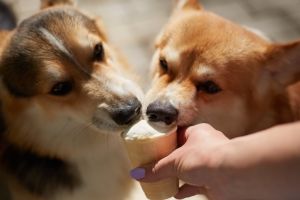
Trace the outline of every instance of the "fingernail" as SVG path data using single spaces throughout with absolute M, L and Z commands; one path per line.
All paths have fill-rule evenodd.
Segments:
M 145 169 L 141 168 L 136 168 L 130 171 L 130 173 L 131 177 L 137 180 L 139 180 L 145 177 Z

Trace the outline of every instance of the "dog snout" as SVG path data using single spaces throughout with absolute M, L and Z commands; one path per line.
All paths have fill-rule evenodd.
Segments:
M 163 122 L 167 124 L 168 125 L 172 124 L 173 122 L 177 120 L 178 116 L 178 111 L 171 103 L 167 102 L 156 101 L 152 103 L 147 107 L 146 114 L 148 117 L 149 121 L 156 122 Z
M 121 104 L 117 107 L 112 110 L 112 119 L 119 125 L 126 125 L 130 124 L 139 118 L 141 114 L 141 109 L 142 105 L 138 99 L 137 98 L 133 98 L 131 99 L 125 103 Z

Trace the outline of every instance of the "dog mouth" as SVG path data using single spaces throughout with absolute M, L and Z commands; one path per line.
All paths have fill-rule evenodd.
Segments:
M 107 132 L 107 131 L 111 132 L 122 131 L 120 130 L 125 129 L 125 127 L 123 128 L 117 124 L 112 120 L 108 119 L 104 117 L 93 117 L 92 119 L 92 123 L 98 130 L 102 130 Z
M 186 141 L 186 137 L 185 135 L 186 129 L 191 125 L 185 124 L 180 124 L 180 125 L 176 122 L 171 123 L 173 124 L 169 124 L 169 125 L 163 122 L 154 122 L 148 119 L 148 123 L 153 127 L 167 133 L 168 132 L 176 127 L 177 127 L 177 131 L 176 129 L 177 135 L 177 143 L 178 147 L 182 146 Z
M 92 119 L 92 123 L 98 130 L 106 132 L 121 132 L 128 129 L 130 127 L 134 124 L 139 120 L 139 117 L 137 117 L 133 120 L 130 123 L 121 125 L 116 123 L 115 121 L 109 118 L 101 117 L 93 117 Z
M 148 123 L 154 128 L 166 133 L 173 129 L 177 126 L 176 123 L 177 122 L 174 122 L 170 124 L 165 123 L 165 122 L 160 121 L 156 122 L 158 121 L 152 121 L 148 119 Z

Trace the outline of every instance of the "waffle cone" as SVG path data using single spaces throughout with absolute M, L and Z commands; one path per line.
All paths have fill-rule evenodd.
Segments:
M 176 148 L 177 144 L 177 137 L 176 131 L 170 133 L 165 135 L 152 138 L 141 139 L 131 140 L 125 140 L 125 145 L 133 168 L 149 164 L 159 160 L 168 155 Z M 141 182 L 141 186 L 148 199 L 156 200 L 160 200 L 169 198 L 174 196 L 178 191 L 178 178 L 169 178 L 157 182 L 147 183 Z

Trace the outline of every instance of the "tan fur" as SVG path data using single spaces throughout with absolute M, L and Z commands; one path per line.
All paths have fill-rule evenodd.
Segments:
M 186 126 L 205 122 L 224 132 L 228 137 L 234 137 L 251 133 L 278 124 L 293 121 L 299 119 L 299 110 L 300 100 L 296 92 L 300 84 L 290 87 L 289 94 L 285 87 L 300 80 L 300 61 L 299 57 L 300 49 L 300 41 L 289 44 L 274 44 L 252 32 L 242 27 L 205 10 L 194 0 L 180 0 L 177 5 L 168 23 L 159 35 L 155 44 L 156 50 L 151 67 L 153 74 L 153 83 L 146 97 L 146 106 L 157 100 L 168 101 L 180 112 L 176 123 L 180 126 Z M 196 85 L 200 82 L 204 82 L 209 80 L 213 81 L 221 87 L 222 91 L 215 94 L 208 94 L 202 91 L 196 92 Z M 168 73 L 161 69 L 159 62 L 159 58 L 165 58 L 169 66 Z M 291 99 L 293 106 L 289 105 Z M 176 53 L 178 58 L 174 60 Z
M 0 56 L 1 54 L 4 49 L 4 47 L 7 41 L 8 41 L 10 36 L 11 36 L 12 32 L 13 31 L 8 31 L 2 30 L 4 31 L 0 30 Z
M 74 5 L 74 1 L 72 0 L 41 0 L 41 9 L 45 9 L 46 8 L 55 6 L 68 5 Z
M 91 26 L 84 27 L 80 20 L 76 21 L 65 16 L 64 12 L 72 16 L 74 8 L 57 6 L 53 8 L 48 8 L 35 15 L 27 21 L 38 19 L 51 12 L 61 14 L 66 17 L 57 21 L 51 16 L 51 20 L 45 21 L 42 27 L 35 26 L 39 31 L 40 36 L 34 36 L 32 32 L 27 35 L 23 35 L 17 31 L 11 33 L 13 38 L 6 38 L 0 41 L 1 57 L 1 92 L 2 110 L 6 126 L 5 139 L 6 145 L 13 145 L 23 150 L 31 151 L 40 156 L 45 156 L 61 159 L 71 164 L 80 177 L 82 186 L 70 191 L 59 190 L 49 196 L 40 196 L 30 192 L 12 175 L 7 175 L 14 200 L 81 200 L 85 199 L 94 200 L 98 199 L 121 200 L 145 199 L 138 184 L 133 182 L 128 173 L 130 169 L 126 153 L 123 146 L 120 134 L 129 125 L 119 126 L 113 121 L 109 114 L 110 110 L 121 105 L 132 98 L 136 97 L 141 100 L 142 92 L 132 79 L 133 74 L 123 58 L 108 41 L 98 19 L 90 19 Z M 31 48 L 34 52 L 28 55 L 38 59 L 38 66 L 26 66 L 29 70 L 21 74 L 14 71 L 19 69 L 7 65 L 7 61 L 11 54 L 11 50 L 17 48 L 19 44 L 24 46 L 27 54 Z M 55 83 L 71 79 L 75 85 L 71 93 L 65 96 L 54 96 L 48 93 Z M 92 61 L 94 47 L 98 42 L 102 42 L 105 52 L 103 61 L 96 62 Z M 42 8 L 52 5 L 53 1 L 43 1 Z M 13 42 L 16 37 L 23 37 L 27 38 L 18 43 Z M 24 96 L 12 93 L 13 90 L 24 92 Z M 1 39 L 8 34 L 0 32 Z M 13 89 L 7 88 L 11 84 Z M 27 64 L 21 63 L 21 67 Z M 62 56 L 57 56 L 58 52 Z

